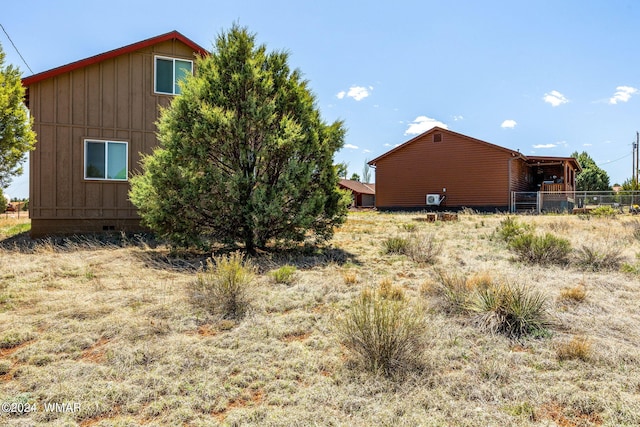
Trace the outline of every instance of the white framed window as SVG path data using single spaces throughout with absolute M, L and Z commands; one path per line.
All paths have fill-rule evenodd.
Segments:
M 128 181 L 128 143 L 120 141 L 112 141 L 85 139 L 84 144 L 84 178 L 87 180 L 103 180 Z
M 155 56 L 154 63 L 154 90 L 156 93 L 173 95 L 180 94 L 180 88 L 178 82 L 183 79 L 188 75 L 193 73 L 193 61 L 167 57 Z

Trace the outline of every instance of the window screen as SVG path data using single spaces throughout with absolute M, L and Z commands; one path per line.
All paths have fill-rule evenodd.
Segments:
M 107 145 L 107 179 L 126 180 L 127 176 L 127 143 L 121 143 L 109 142 Z
M 180 94 L 181 92 L 178 82 L 183 79 L 188 75 L 192 73 L 192 62 L 188 61 L 175 60 L 175 82 L 174 87 L 175 85 L 174 92 L 176 94 Z

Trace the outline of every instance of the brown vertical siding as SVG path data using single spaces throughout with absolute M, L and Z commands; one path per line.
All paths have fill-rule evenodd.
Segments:
M 121 140 L 129 143 L 129 173 L 139 170 L 140 152 L 149 153 L 157 145 L 155 121 L 158 117 L 159 106 L 167 106 L 173 97 L 153 93 L 154 54 L 194 60 L 193 49 L 177 40 L 169 40 L 42 80 L 29 86 L 30 106 L 38 141 L 35 150 L 30 155 L 30 203 L 33 235 L 64 232 L 102 231 L 103 227 L 118 226 L 130 229 L 140 224 L 135 208 L 128 200 L 129 182 L 84 181 L 84 139 L 89 138 Z
M 459 134 L 439 129 L 434 129 L 375 160 L 376 174 L 376 206 L 380 208 L 415 208 L 426 207 L 426 194 L 447 195 L 442 206 L 452 208 L 465 207 L 494 207 L 507 208 L 509 201 L 509 162 L 511 162 L 512 186 L 516 176 L 525 174 L 523 163 L 512 151 Z M 442 133 L 442 142 L 433 142 L 433 133 Z

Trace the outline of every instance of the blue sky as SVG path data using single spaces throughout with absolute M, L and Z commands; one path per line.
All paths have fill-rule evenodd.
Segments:
M 216 36 L 235 22 L 250 29 L 271 50 L 287 50 L 290 54 L 290 67 L 302 70 L 317 98 L 317 105 L 326 121 L 343 120 L 348 130 L 344 147 L 336 156 L 336 162 L 347 161 L 350 173 L 361 173 L 365 162 L 437 124 L 458 132 L 531 155 L 568 156 L 574 151 L 587 151 L 610 176 L 611 184 L 630 178 L 632 145 L 640 126 L 640 57 L 637 52 L 640 35 L 640 2 L 631 0 L 445 1 L 282 1 L 135 1 L 5 1 L 0 12 L 0 21 L 34 72 L 40 72 L 176 29 L 209 50 Z M 0 38 L 8 62 L 19 66 L 26 77 L 30 73 L 3 32 Z M 28 196 L 28 177 L 17 177 L 6 193 L 19 197 Z

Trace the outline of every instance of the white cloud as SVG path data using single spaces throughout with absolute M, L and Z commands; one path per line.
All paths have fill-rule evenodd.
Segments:
M 359 147 L 355 145 L 351 144 L 346 144 L 342 147 L 344 148 L 351 149 L 358 149 Z
M 554 90 L 549 93 L 546 93 L 543 98 L 544 102 L 546 102 L 550 104 L 554 107 L 556 107 L 562 104 L 568 103 L 569 101 L 563 94 L 555 90 Z
M 346 97 L 349 97 L 357 101 L 359 101 L 369 96 L 371 91 L 374 90 L 372 86 L 367 87 L 359 86 L 352 86 L 346 91 L 342 91 L 338 92 L 336 96 L 338 99 L 342 99 Z
M 633 87 L 627 86 L 618 86 L 614 95 L 609 99 L 608 104 L 616 104 L 619 102 L 626 102 L 630 99 L 632 95 L 638 93 L 638 89 Z
M 516 120 L 508 119 L 506 120 L 504 120 L 501 125 L 502 128 L 508 128 L 513 129 L 517 124 Z
M 589 147 L 593 145 L 594 144 L 588 143 L 584 143 L 583 146 L 585 147 Z
M 387 147 L 391 147 L 392 145 L 388 143 L 385 143 L 384 146 Z
M 436 126 L 446 129 L 448 129 L 447 125 L 435 119 L 430 118 L 425 116 L 419 116 L 411 123 L 410 123 L 408 128 L 405 132 L 405 135 L 417 135 L 423 133 Z
M 533 148 L 540 149 L 549 148 L 553 148 L 557 146 L 556 144 L 551 144 L 552 143 L 548 144 L 538 144 L 533 146 Z
M 464 119 L 465 118 L 461 115 L 456 115 L 452 117 L 454 121 L 459 121 Z
M 367 149 L 363 149 L 363 151 L 361 152 L 366 153 L 371 153 L 372 151 Z

